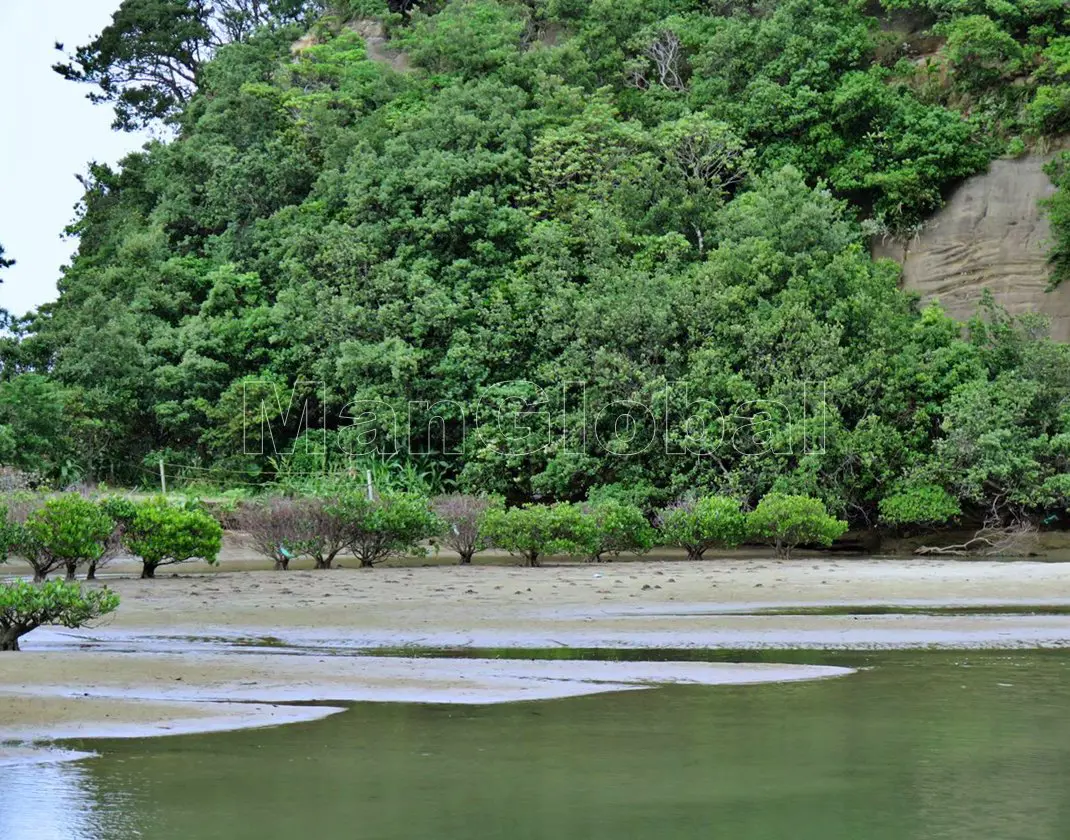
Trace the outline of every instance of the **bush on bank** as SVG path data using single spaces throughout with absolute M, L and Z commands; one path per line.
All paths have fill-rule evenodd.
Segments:
M 588 553 L 593 543 L 594 525 L 577 504 L 558 503 L 549 505 L 529 504 L 507 509 L 495 509 L 487 512 L 482 523 L 486 537 L 493 546 L 523 558 L 525 566 L 534 567 L 541 565 L 541 558 L 547 555 L 583 555 Z
M 701 560 L 706 551 L 714 547 L 729 548 L 738 545 L 747 538 L 747 521 L 737 500 L 721 496 L 683 499 L 658 513 L 657 522 L 662 540 L 667 544 L 685 548 L 689 560 Z
M 849 524 L 828 514 L 824 504 L 819 500 L 804 496 L 774 493 L 765 496 L 755 509 L 747 515 L 746 520 L 750 538 L 772 545 L 780 558 L 789 559 L 793 549 L 800 545 L 814 545 L 829 546 L 847 531 Z
M 475 553 L 486 548 L 487 544 L 484 526 L 484 519 L 488 511 L 503 508 L 504 502 L 500 497 L 480 496 L 457 494 L 437 496 L 432 503 L 433 509 L 441 524 L 441 542 L 459 555 L 461 565 L 470 565 Z
M 590 503 L 582 507 L 583 514 L 589 521 L 589 543 L 587 559 L 594 562 L 601 562 L 607 555 L 618 556 L 623 553 L 644 554 L 654 547 L 657 535 L 639 507 L 613 498 Z
M 682 547 L 690 560 L 701 560 L 711 548 L 728 549 L 749 540 L 771 544 L 785 558 L 798 545 L 826 546 L 845 532 L 847 524 L 829 515 L 821 500 L 769 493 L 752 513 L 745 514 L 737 500 L 722 496 L 689 497 L 666 507 L 651 518 L 619 493 L 592 493 L 588 503 L 528 504 L 507 508 L 501 498 L 456 494 L 431 498 L 418 493 L 390 492 L 368 498 L 366 489 L 338 482 L 305 496 L 277 496 L 245 501 L 227 514 L 253 550 L 273 561 L 276 570 L 287 570 L 294 558 L 309 557 L 318 569 L 329 569 L 340 554 L 347 551 L 369 569 L 396 557 L 425 554 L 428 546 L 444 545 L 457 552 L 462 564 L 470 564 L 476 553 L 492 546 L 523 558 L 525 565 L 536 566 L 549 554 L 598 561 L 625 553 L 644 554 L 658 544 Z M 174 502 L 160 496 L 141 501 L 115 496 L 92 500 L 73 493 L 49 497 L 17 494 L 0 503 L 0 563 L 11 554 L 26 559 L 39 583 L 56 569 L 65 568 L 69 579 L 83 566 L 91 580 L 100 567 L 125 550 L 142 560 L 142 578 L 153 578 L 158 567 L 199 559 L 215 564 L 222 544 L 223 527 L 197 500 Z M 958 511 L 953 502 L 932 488 L 923 487 L 903 492 L 884 508 L 888 523 L 937 521 Z
M 352 529 L 346 546 L 359 561 L 362 568 L 371 568 L 393 557 L 425 552 L 420 543 L 438 535 L 440 531 L 440 521 L 431 510 L 429 499 L 413 494 L 400 493 L 370 500 L 365 497 L 347 498 L 346 503 L 346 514 L 350 519 Z
M 78 585 L 57 580 L 34 584 L 19 580 L 8 583 L 0 583 L 0 651 L 19 651 L 19 638 L 40 626 L 56 624 L 69 628 L 81 627 L 115 610 L 119 603 L 119 596 L 105 589 L 85 591 Z
M 195 504 L 175 504 L 162 497 L 157 497 L 139 504 L 124 537 L 124 545 L 134 555 L 141 558 L 143 566 L 141 576 L 144 580 L 154 578 L 158 567 L 200 559 L 212 564 L 216 563 L 222 544 L 223 529 L 215 519 Z
M 51 498 L 31 513 L 15 532 L 16 551 L 32 565 L 35 581 L 41 582 L 54 570 L 65 568 L 67 580 L 73 580 L 78 568 L 98 561 L 105 551 L 106 543 L 116 524 L 97 504 L 73 492 Z

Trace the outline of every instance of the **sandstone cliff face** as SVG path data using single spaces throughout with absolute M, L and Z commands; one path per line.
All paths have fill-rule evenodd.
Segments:
M 1037 203 L 1051 194 L 1054 189 L 1042 168 L 1052 158 L 1032 155 L 1015 160 L 995 160 L 987 173 L 970 178 L 957 188 L 943 209 L 931 219 L 921 234 L 907 242 L 875 241 L 872 247 L 874 258 L 891 257 L 903 265 L 903 288 L 919 292 L 925 300 L 937 299 L 952 316 L 963 320 L 974 315 L 983 290 L 990 289 L 996 300 L 1014 314 L 1036 310 L 1051 318 L 1053 339 L 1070 342 L 1070 284 L 1064 284 L 1051 293 L 1046 291 L 1049 279 L 1047 256 L 1050 244 L 1050 228 Z

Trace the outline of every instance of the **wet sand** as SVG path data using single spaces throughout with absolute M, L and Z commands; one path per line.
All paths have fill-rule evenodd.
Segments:
M 519 568 L 498 557 L 489 565 L 275 572 L 256 570 L 261 563 L 230 553 L 219 572 L 193 565 L 171 569 L 154 582 L 119 576 L 135 571 L 132 565 L 115 564 L 100 583 L 120 593 L 123 603 L 111 621 L 99 628 L 76 631 L 43 628 L 24 638 L 24 653 L 0 656 L 0 741 L 201 731 L 278 723 L 331 713 L 333 709 L 271 705 L 284 702 L 373 700 L 486 703 L 641 688 L 664 682 L 734 683 L 843 675 L 837 669 L 680 663 L 404 659 L 345 655 L 358 648 L 412 646 L 835 648 L 1070 646 L 1070 615 L 752 615 L 747 611 L 773 606 L 845 604 L 938 605 L 1070 604 L 1070 566 L 1052 563 L 804 557 L 787 562 L 758 558 L 688 562 L 672 560 Z

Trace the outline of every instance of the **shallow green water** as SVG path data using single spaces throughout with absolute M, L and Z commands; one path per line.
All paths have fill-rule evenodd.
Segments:
M 720 688 L 677 687 L 554 701 L 482 707 L 359 704 L 346 713 L 319 722 L 258 731 L 82 745 L 102 754 L 86 762 L 5 771 L 0 788 L 0 837 L 4 840 L 118 840 L 128 838 L 260 840 L 463 840 L 699 840 L 885 840 L 1053 839 L 1070 837 L 1070 652 L 957 653 L 914 652 L 874 654 L 808 654 L 796 660 L 872 666 L 847 678 L 808 683 Z

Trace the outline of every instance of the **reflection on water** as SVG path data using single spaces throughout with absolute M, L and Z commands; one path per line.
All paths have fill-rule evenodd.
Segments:
M 82 763 L 25 768 L 0 770 L 0 840 L 215 840 L 803 840 L 1066 840 L 1070 818 L 1070 651 L 1039 652 L 917 652 L 809 655 L 811 662 L 873 666 L 843 679 L 774 685 L 723 687 L 684 686 L 559 700 L 479 707 L 359 703 L 348 712 L 320 721 L 262 730 L 87 744 L 101 755 Z
M 86 763 L 68 760 L 71 754 L 41 750 L 0 765 L 0 839 L 5 840 L 114 840 L 140 836 L 132 824 L 132 816 L 123 805 L 125 797 L 122 791 L 104 794 L 99 790 Z

